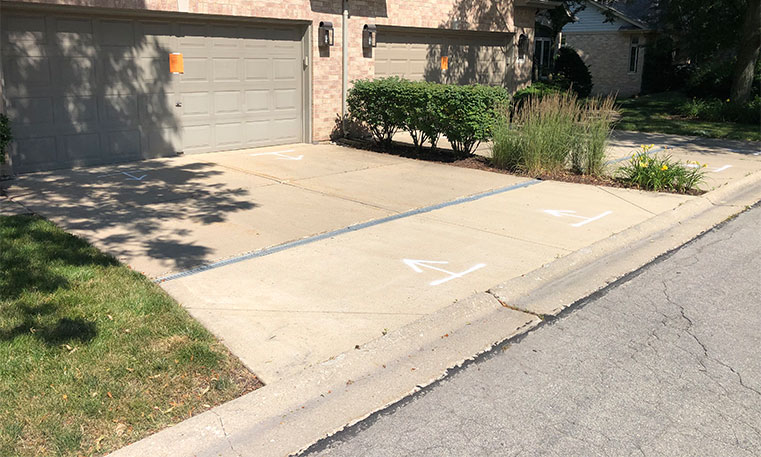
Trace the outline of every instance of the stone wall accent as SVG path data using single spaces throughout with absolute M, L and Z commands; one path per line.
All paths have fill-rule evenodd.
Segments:
M 643 33 L 635 34 L 627 32 L 610 32 L 564 33 L 566 45 L 577 50 L 579 54 L 590 69 L 593 85 L 593 94 L 598 95 L 618 94 L 619 98 L 629 97 L 641 93 L 643 61 L 644 63 L 646 37 Z M 638 67 L 636 72 L 629 72 L 630 43 L 633 36 L 638 36 L 640 45 Z
M 313 47 L 310 59 L 312 65 L 313 141 L 322 141 L 328 139 L 341 109 L 341 75 L 342 71 L 341 28 L 342 0 L 96 0 L 18 0 L 13 3 L 33 4 L 64 5 L 80 8 L 92 7 L 139 11 L 144 10 L 261 18 L 308 21 L 312 23 Z M 514 45 L 521 33 L 525 33 L 533 44 L 533 33 L 535 8 L 515 6 L 514 0 L 495 0 L 487 2 L 480 0 L 352 0 L 350 4 L 349 35 L 349 80 L 374 77 L 374 61 L 371 52 L 367 52 L 361 47 L 362 29 L 365 24 L 489 31 L 515 32 Z M 511 90 L 529 84 L 532 58 L 530 54 L 522 63 L 517 62 L 517 54 L 513 53 L 514 72 Z M 320 20 L 333 22 L 335 30 L 335 45 L 327 52 L 317 47 L 317 30 Z M 531 44 L 529 53 L 534 52 Z

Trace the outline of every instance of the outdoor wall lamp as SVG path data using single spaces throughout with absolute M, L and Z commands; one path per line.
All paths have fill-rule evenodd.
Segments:
M 363 48 L 373 48 L 377 46 L 376 39 L 376 35 L 377 33 L 375 25 L 365 24 L 363 30 Z
M 324 21 L 320 22 L 318 30 L 318 38 L 319 46 L 324 47 L 329 47 L 334 45 L 334 30 L 332 22 Z

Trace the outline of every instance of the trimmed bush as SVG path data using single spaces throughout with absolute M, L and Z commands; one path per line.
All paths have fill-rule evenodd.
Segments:
M 497 109 L 507 105 L 509 97 L 504 88 L 481 85 L 462 86 L 452 85 L 444 85 L 436 90 L 435 103 L 441 111 L 441 118 L 442 134 L 446 136 L 454 151 L 463 155 L 470 155 L 480 143 L 491 138 L 494 125 L 498 118 Z
M 591 74 L 588 67 L 574 49 L 564 46 L 559 49 L 554 65 L 555 67 L 555 72 L 559 77 L 557 83 L 571 89 L 581 98 L 588 97 L 591 93 L 593 85 Z
M 366 125 L 378 143 L 386 146 L 390 145 L 394 135 L 403 125 L 404 108 L 400 107 L 402 79 L 395 77 L 372 80 L 361 80 L 355 81 L 347 96 L 347 104 L 352 119 Z
M 483 141 L 491 138 L 492 128 L 498 116 L 498 109 L 507 104 L 510 98 L 504 88 L 480 85 L 462 86 L 410 81 L 394 77 L 356 81 L 347 98 L 351 118 L 366 125 L 378 143 L 386 147 L 390 146 L 393 135 L 400 130 L 408 131 L 419 149 L 427 142 L 435 149 L 437 142 L 441 135 L 445 135 L 456 152 L 461 155 L 469 155 Z

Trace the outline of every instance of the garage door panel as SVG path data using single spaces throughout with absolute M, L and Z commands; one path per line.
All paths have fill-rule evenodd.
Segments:
M 140 156 L 141 150 L 141 137 L 139 129 L 111 132 L 102 135 L 102 138 L 105 142 L 105 149 L 109 156 L 123 159 L 136 158 Z
M 99 133 L 89 133 L 87 134 L 78 134 L 61 136 L 62 143 L 61 152 L 57 160 L 69 163 L 80 161 L 87 163 L 101 159 L 102 148 Z
M 20 138 L 16 138 L 16 152 L 15 156 L 23 163 L 33 166 L 37 165 L 52 164 L 56 163 L 58 157 L 56 150 L 56 139 L 53 135 L 48 137 Z
M 273 71 L 273 78 L 280 81 L 285 80 L 294 81 L 298 79 L 300 74 L 299 62 L 289 59 L 273 59 L 272 65 Z
M 120 94 L 118 95 L 107 95 L 102 98 L 103 102 L 103 121 L 110 123 L 114 123 L 118 124 L 128 122 L 137 123 L 139 119 L 138 97 L 137 94 Z
M 200 125 L 185 125 L 183 129 L 182 139 L 184 148 L 189 151 L 210 148 L 212 145 L 212 127 L 208 124 L 204 124 Z
M 54 122 L 54 115 L 53 98 L 49 96 L 43 97 L 12 97 L 7 100 L 6 110 L 8 115 L 14 122 L 14 127 L 17 128 L 26 124 L 32 125 L 51 124 Z
M 260 145 L 268 142 L 270 137 L 270 120 L 261 120 L 257 121 L 253 120 L 245 123 L 245 132 L 247 145 Z
M 232 81 L 236 82 L 240 81 L 240 70 L 239 66 L 240 60 L 239 58 L 230 58 L 226 57 L 224 58 L 216 58 L 212 59 L 213 71 L 213 78 L 214 82 L 230 82 Z
M 94 127 L 98 120 L 97 96 L 93 95 L 85 95 L 83 96 L 72 96 L 56 97 L 55 104 L 56 122 L 60 128 L 67 130 L 74 128 L 86 128 L 88 123 L 92 123 Z
M 245 72 L 244 77 L 246 81 L 268 81 L 271 77 L 269 71 L 271 67 L 269 59 L 263 58 L 246 58 L 244 64 Z
M 266 89 L 262 89 L 260 90 L 249 90 L 245 92 L 245 105 L 247 113 L 258 113 L 270 111 L 270 90 Z
M 3 68 L 5 75 L 5 89 L 11 94 L 23 94 L 41 87 L 50 87 L 52 79 L 51 59 L 47 57 L 19 57 L 12 59 L 4 59 Z
M 55 60 L 56 76 L 55 83 L 63 93 L 69 94 L 86 92 L 91 93 L 96 90 L 96 75 L 95 68 L 96 64 L 95 59 L 86 57 L 60 57 Z
M 217 145 L 230 148 L 241 147 L 244 145 L 243 125 L 241 122 L 223 123 L 218 122 L 215 127 L 216 141 Z

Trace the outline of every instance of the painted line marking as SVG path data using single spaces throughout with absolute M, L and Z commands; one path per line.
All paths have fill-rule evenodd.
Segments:
M 143 176 L 137 177 L 127 172 L 121 172 L 125 175 L 128 176 L 129 179 L 134 179 L 132 180 L 140 181 L 148 175 L 145 174 L 141 175 Z
M 521 183 L 457 199 L 451 201 L 429 206 L 350 226 L 340 229 L 271 247 L 258 250 L 227 259 L 200 266 L 192 269 L 157 278 L 153 282 L 160 283 L 165 282 L 197 274 L 209 270 L 218 268 L 256 258 L 262 257 L 293 248 L 309 244 L 334 237 L 417 215 L 427 213 L 444 208 L 478 200 L 540 183 L 542 180 L 530 180 Z
M 118 172 L 97 176 L 100 178 L 110 177 L 115 176 L 122 175 L 126 176 L 130 180 L 142 181 L 147 175 L 148 174 L 143 174 L 142 176 L 138 177 L 128 172 L 122 171 L 123 172 Z
M 442 265 L 450 263 L 446 261 L 432 261 L 422 260 L 402 259 L 403 262 L 417 273 L 422 273 L 424 268 L 444 273 L 448 275 L 447 277 L 430 282 L 430 286 L 436 286 L 454 279 L 460 278 L 468 274 L 478 270 L 486 266 L 484 263 L 477 264 L 462 272 L 456 273 L 434 266 L 436 264 L 440 264 Z
M 626 161 L 631 160 L 631 155 L 628 155 L 628 156 L 617 159 L 613 159 L 606 162 L 606 165 L 618 163 Z M 664 150 L 664 148 L 659 146 L 644 152 L 648 155 Z M 638 151 L 636 152 L 640 152 L 642 151 Z
M 555 217 L 572 217 L 582 219 L 582 221 L 571 225 L 573 227 L 580 227 L 587 224 L 603 218 L 613 213 L 612 211 L 606 211 L 596 216 L 592 217 L 588 217 L 577 215 L 576 211 L 570 210 L 546 210 L 542 211 Z
M 715 169 L 711 172 L 718 173 L 724 171 L 732 167 L 731 165 L 725 165 L 723 166 Z
M 248 154 L 254 157 L 258 156 L 262 156 L 269 155 L 278 156 L 278 160 L 293 160 L 298 161 L 303 159 L 304 155 L 295 156 L 297 157 L 286 155 L 295 151 L 292 149 L 287 150 L 270 152 L 258 153 Z

